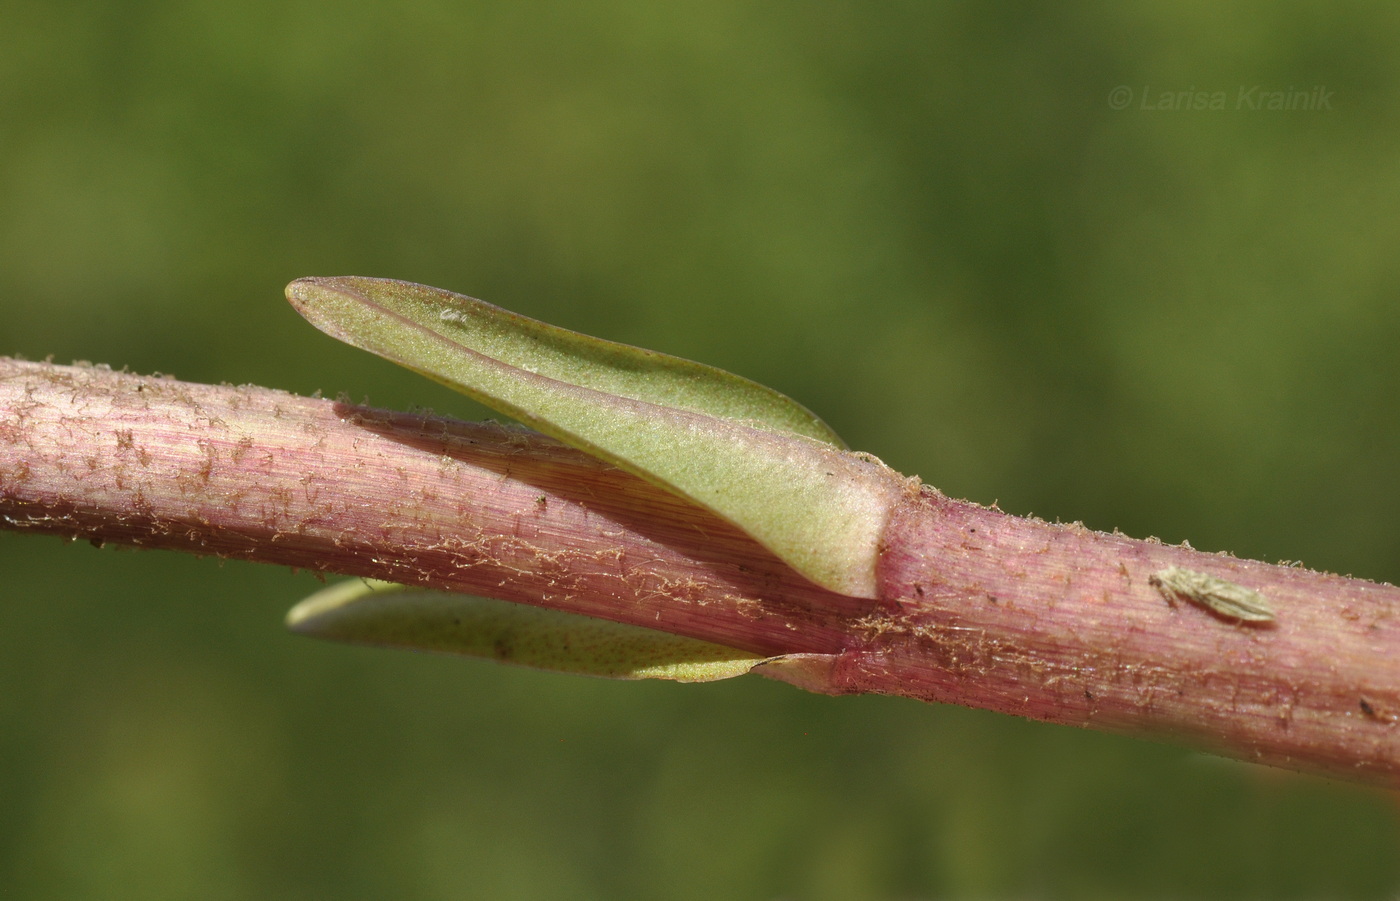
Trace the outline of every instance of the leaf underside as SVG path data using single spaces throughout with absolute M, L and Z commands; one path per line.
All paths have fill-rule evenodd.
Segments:
M 288 627 L 301 634 L 353 643 L 431 651 L 500 661 L 551 671 L 619 679 L 664 679 L 682 682 L 707 682 L 743 675 L 768 658 L 727 647 L 641 627 L 532 606 L 356 578 L 321 590 L 294 607 L 287 616 Z

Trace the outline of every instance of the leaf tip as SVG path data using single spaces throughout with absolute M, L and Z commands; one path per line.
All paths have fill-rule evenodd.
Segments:
M 290 631 L 306 636 L 335 638 L 337 615 L 345 610 L 352 603 L 368 595 L 401 590 L 405 587 L 394 583 L 370 579 L 350 579 L 327 587 L 309 596 L 290 609 L 285 616 L 284 624 Z
M 357 294 L 353 277 L 334 276 L 330 277 L 304 277 L 293 280 L 285 288 L 286 299 L 304 316 L 310 319 L 308 311 L 317 307 L 336 297 L 342 297 L 348 294 Z

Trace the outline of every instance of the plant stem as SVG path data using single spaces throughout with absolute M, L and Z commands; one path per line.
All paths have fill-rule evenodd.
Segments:
M 863 600 L 825 591 L 807 582 L 734 527 L 636 478 L 526 429 L 371 409 L 254 387 L 205 386 L 88 368 L 0 359 L 0 527 L 139 546 L 182 550 L 451 589 L 638 624 L 795 661 L 772 674 L 827 693 L 876 692 L 981 707 L 1052 722 L 1182 741 L 1248 760 L 1400 786 L 1400 593 L 1394 587 L 1021 518 L 914 487 L 891 513 L 878 575 L 881 599 Z M 1206 572 L 1262 592 L 1279 614 L 1273 624 L 1240 624 L 1182 600 L 1172 604 L 1147 580 L 1170 565 Z

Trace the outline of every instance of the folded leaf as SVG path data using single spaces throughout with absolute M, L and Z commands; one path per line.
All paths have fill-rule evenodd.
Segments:
M 652 351 L 588 336 L 516 314 L 483 301 L 436 288 L 394 280 L 359 277 L 301 278 L 287 287 L 289 301 L 314 325 L 336 338 L 404 365 L 499 410 L 511 402 L 511 392 L 492 390 L 491 371 L 510 379 L 512 371 L 521 371 L 601 393 L 802 435 L 845 449 L 845 444 L 826 424 L 800 404 L 765 386 L 710 366 Z M 524 406 L 510 415 L 526 420 L 531 410 Z
M 644 478 L 729 520 L 813 582 L 842 594 L 876 597 L 875 568 L 881 532 L 905 480 L 873 459 L 846 452 L 834 434 L 810 412 L 773 391 L 717 369 L 559 329 L 452 292 L 396 281 L 356 277 L 300 279 L 287 287 L 288 299 L 311 323 L 332 336 L 425 374 L 537 429 Z

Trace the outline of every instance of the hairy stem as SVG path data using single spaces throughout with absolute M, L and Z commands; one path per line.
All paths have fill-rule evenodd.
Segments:
M 0 359 L 0 527 L 218 555 L 443 588 L 605 617 L 803 662 L 792 681 L 826 692 L 876 692 L 982 707 L 1048 721 L 1184 741 L 1246 759 L 1400 786 L 1400 589 L 1015 517 L 914 486 L 897 503 L 882 543 L 878 599 L 864 600 L 817 589 L 731 525 L 632 476 L 525 429 L 376 410 L 253 387 L 205 386 L 123 373 Z M 1239 623 L 1182 600 L 1173 604 L 1148 580 L 1170 566 L 1203 571 L 1262 593 L 1279 613 L 1273 623 Z

